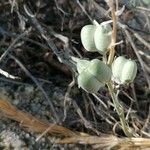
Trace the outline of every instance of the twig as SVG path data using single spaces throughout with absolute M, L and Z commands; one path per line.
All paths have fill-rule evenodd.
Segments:
M 150 44 L 146 41 L 136 32 L 132 30 L 131 31 L 136 38 L 147 47 L 150 49 Z
M 93 22 L 93 20 L 90 16 L 82 5 L 79 0 L 76 0 L 77 3 L 84 13 L 89 19 L 91 22 L 92 24 Z
M 59 5 L 57 1 L 58 0 L 54 0 L 55 2 L 56 8 L 65 15 L 69 15 L 69 13 L 65 12 Z
M 137 9 L 150 12 L 150 9 L 143 7 L 139 6 L 135 8 Z
M 143 56 L 150 60 L 150 55 L 148 55 L 141 50 L 138 50 L 138 53 Z M 147 68 L 149 68 L 148 70 L 150 71 L 150 69 L 149 67 L 146 63 L 145 66 L 146 64 Z
M 30 84 L 17 81 L 9 79 L 2 77 L 0 77 L 0 80 L 11 83 L 11 84 L 14 83 L 12 84 L 25 85 L 30 85 Z
M 1 74 L 8 78 L 13 79 L 19 79 L 19 77 L 14 77 L 16 76 L 11 75 L 7 72 L 1 69 L 0 70 L 0 74 Z
M 98 13 L 95 13 L 95 14 L 98 18 L 100 13 L 102 15 L 99 17 L 106 17 L 110 19 L 111 17 L 109 15 L 110 10 L 106 11 L 108 10 L 106 10 L 102 7 L 96 2 L 94 1 L 96 0 L 93 0 L 93 4 L 96 9 L 97 9 Z
M 67 107 L 68 107 L 68 105 L 71 105 L 69 103 L 71 103 L 71 101 L 69 97 L 69 94 L 70 94 L 72 87 L 75 85 L 75 78 L 73 77 L 73 79 L 72 80 L 71 83 L 69 84 L 66 93 L 65 93 L 65 98 L 64 98 L 64 117 L 63 117 L 63 121 L 65 121 L 66 117 L 67 117 Z M 68 104 L 68 105 L 67 105 Z
M 31 28 L 30 28 L 16 38 L 10 45 L 6 51 L 2 54 L 0 58 L 0 62 L 2 62 L 3 58 L 4 60 L 5 58 L 12 49 L 12 48 L 16 43 L 17 42 L 31 31 Z
M 107 105 L 95 94 L 91 94 L 103 105 L 106 109 L 108 109 Z

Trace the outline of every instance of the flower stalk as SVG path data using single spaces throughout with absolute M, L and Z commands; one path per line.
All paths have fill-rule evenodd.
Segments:
M 119 102 L 117 97 L 115 93 L 113 88 L 113 84 L 111 80 L 108 84 L 107 82 L 108 89 L 112 99 L 114 105 L 114 109 L 115 108 L 118 115 L 120 119 L 121 126 L 124 132 L 127 137 L 132 137 L 132 135 L 129 131 L 129 127 L 128 124 L 125 119 L 124 110 L 120 103 Z M 115 47 L 117 32 L 116 26 L 117 24 L 117 19 L 115 13 L 115 8 L 113 2 L 113 0 L 109 0 L 109 6 L 111 10 L 111 12 L 113 23 L 113 27 L 112 36 L 111 45 L 109 53 L 108 60 L 107 64 L 110 66 L 111 66 L 114 59 L 115 51 Z
M 112 99 L 113 101 L 114 107 L 120 119 L 121 126 L 124 132 L 127 137 L 132 137 L 132 133 L 130 132 L 129 131 L 129 127 L 127 122 L 126 122 L 123 108 L 119 102 L 117 97 L 114 91 L 112 84 L 112 82 L 111 82 L 107 83 L 107 85 Z

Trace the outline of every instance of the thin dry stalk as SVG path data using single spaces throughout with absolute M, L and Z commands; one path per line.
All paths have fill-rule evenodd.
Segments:
M 115 47 L 117 30 L 116 28 L 117 20 L 115 13 L 115 8 L 113 2 L 113 0 L 109 0 L 109 6 L 111 10 L 112 18 L 113 22 L 113 26 L 112 37 L 111 46 L 108 59 L 108 64 L 111 65 L 113 61 L 115 53 Z
M 42 133 L 48 129 L 47 134 L 58 136 L 66 136 L 66 137 L 75 135 L 77 134 L 68 129 L 61 126 L 55 124 L 51 124 L 43 121 L 36 118 L 30 114 L 19 110 L 8 102 L 7 100 L 0 99 L 0 110 L 5 116 L 6 117 L 16 121 L 20 123 L 21 126 L 27 129 L 32 132 L 41 133 Z

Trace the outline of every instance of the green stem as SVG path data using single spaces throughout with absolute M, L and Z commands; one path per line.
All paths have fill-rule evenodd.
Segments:
M 124 132 L 127 137 L 132 137 L 132 133 L 129 132 L 129 128 L 128 124 L 125 119 L 124 111 L 121 105 L 118 100 L 118 99 L 115 94 L 114 91 L 112 84 L 112 82 L 108 82 L 110 83 L 107 83 L 108 88 L 113 101 L 114 106 L 118 115 L 119 115 L 121 126 Z

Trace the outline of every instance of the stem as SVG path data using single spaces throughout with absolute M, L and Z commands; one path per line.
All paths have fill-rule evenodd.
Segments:
M 110 83 L 107 83 L 108 88 L 113 101 L 114 107 L 115 108 L 118 115 L 119 115 L 121 126 L 124 132 L 127 137 L 132 137 L 132 133 L 130 131 L 129 133 L 129 128 L 128 124 L 125 119 L 124 112 L 123 108 L 119 102 L 118 99 L 115 94 L 114 91 L 112 84 L 112 82 L 108 82 Z
M 115 10 L 113 2 L 113 0 L 109 0 L 109 8 L 110 6 L 112 16 L 113 24 L 112 37 L 111 46 L 108 59 L 108 65 L 111 65 L 113 61 L 115 53 L 115 49 L 116 37 L 117 33 L 116 35 L 117 31 L 116 27 L 117 21 L 117 19 L 115 14 Z
M 127 137 L 132 137 L 132 133 L 130 131 L 129 133 L 129 128 L 128 124 L 125 119 L 124 110 L 120 103 L 119 102 L 117 97 L 115 93 L 113 88 L 113 84 L 111 80 L 109 83 L 107 83 L 108 88 L 112 99 L 113 100 L 114 108 L 115 108 L 118 115 L 119 115 L 121 126 L 124 132 Z M 107 64 L 110 66 L 111 66 L 114 58 L 115 52 L 115 46 L 117 35 L 117 31 L 116 27 L 117 23 L 117 18 L 115 14 L 115 13 L 114 0 L 109 0 L 108 3 L 109 6 L 111 10 L 111 12 L 113 23 L 113 29 L 112 34 L 111 45 L 109 53 L 108 60 Z

